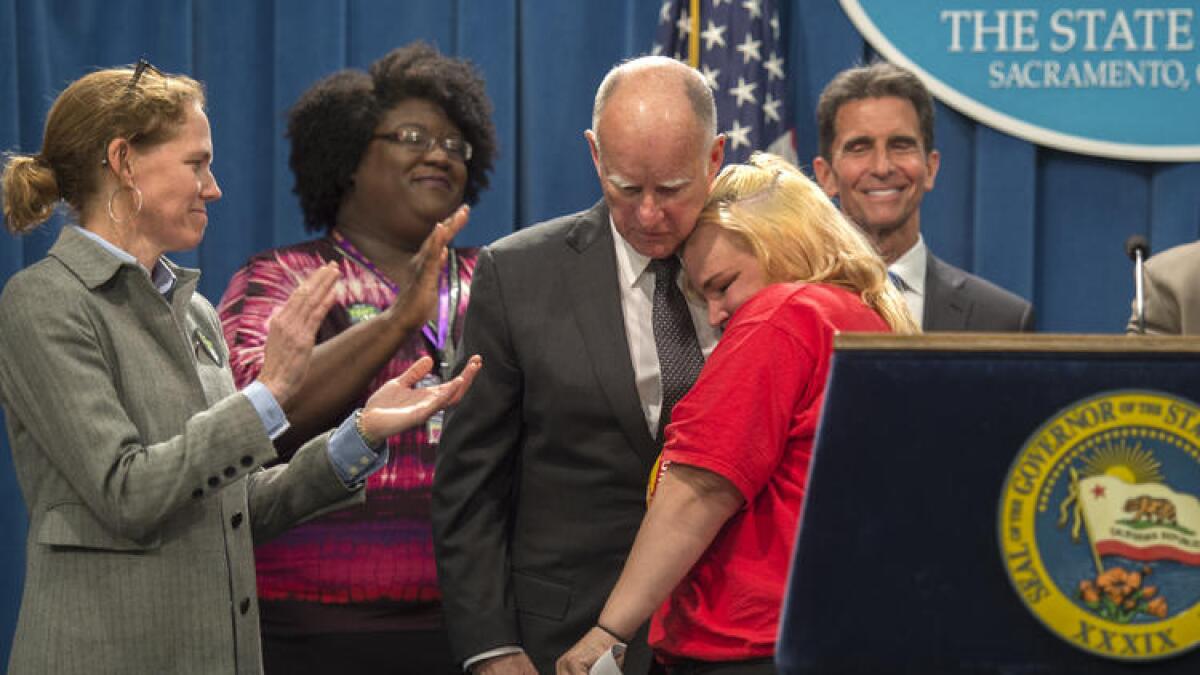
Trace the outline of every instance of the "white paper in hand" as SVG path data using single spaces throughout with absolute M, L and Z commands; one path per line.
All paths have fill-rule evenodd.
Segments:
M 624 653 L 626 646 L 619 643 L 614 645 L 610 650 L 606 651 L 603 655 L 589 670 L 589 675 L 622 675 L 622 671 L 617 664 L 616 658 Z

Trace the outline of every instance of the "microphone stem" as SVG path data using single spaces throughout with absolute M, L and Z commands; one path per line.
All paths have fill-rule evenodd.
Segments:
M 1138 334 L 1145 335 L 1145 311 L 1144 288 L 1144 261 L 1142 251 L 1139 249 L 1135 251 L 1135 304 L 1136 310 Z

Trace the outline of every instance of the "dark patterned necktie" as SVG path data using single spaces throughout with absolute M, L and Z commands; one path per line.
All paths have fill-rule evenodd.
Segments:
M 653 299 L 652 323 L 661 376 L 662 399 L 657 436 L 660 443 L 663 438 L 663 430 L 670 420 L 671 410 L 695 382 L 704 364 L 704 359 L 686 301 L 676 282 L 680 264 L 675 255 L 664 259 L 653 259 L 648 266 L 655 276 L 655 287 Z

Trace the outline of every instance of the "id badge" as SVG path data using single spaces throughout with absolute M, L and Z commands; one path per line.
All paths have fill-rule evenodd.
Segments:
M 444 415 L 444 410 L 439 410 L 428 418 L 426 424 L 427 442 L 431 445 L 435 445 L 439 444 L 443 429 Z M 440 377 L 431 372 L 425 376 L 416 384 L 416 388 L 425 388 L 440 385 L 442 381 Z

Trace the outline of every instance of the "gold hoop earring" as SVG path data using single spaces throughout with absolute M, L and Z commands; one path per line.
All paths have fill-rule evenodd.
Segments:
M 138 215 L 143 207 L 143 197 L 139 188 L 136 185 L 128 187 L 122 186 L 117 187 L 111 192 L 107 202 L 107 213 L 109 218 L 113 223 L 120 224 L 132 219 Z M 123 190 L 129 190 L 134 197 L 136 206 L 130 214 L 122 219 L 116 217 L 113 207 L 113 203 L 116 196 Z

